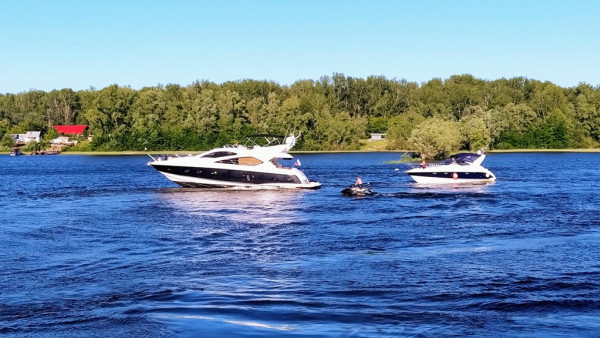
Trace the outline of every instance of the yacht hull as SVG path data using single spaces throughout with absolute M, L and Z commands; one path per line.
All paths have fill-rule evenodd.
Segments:
M 280 172 L 267 172 L 222 168 L 176 166 L 161 164 L 149 164 L 152 166 L 167 178 L 173 182 L 183 187 L 206 188 L 257 188 L 272 189 L 279 188 L 302 189 L 317 189 L 322 185 L 317 182 L 307 182 L 303 177 L 299 177 L 299 173 L 303 176 L 300 172 L 293 168 L 287 169 L 281 169 Z

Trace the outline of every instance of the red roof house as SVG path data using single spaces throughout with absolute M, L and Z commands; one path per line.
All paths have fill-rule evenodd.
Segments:
M 58 125 L 53 127 L 58 131 L 59 134 L 78 135 L 83 135 L 84 130 L 87 128 L 87 125 L 77 125 L 65 126 Z

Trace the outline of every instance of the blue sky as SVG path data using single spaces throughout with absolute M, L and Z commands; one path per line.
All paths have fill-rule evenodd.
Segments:
M 432 79 L 467 73 L 486 80 L 523 76 L 571 88 L 582 82 L 600 86 L 600 1 L 508 0 L 422 0 L 359 0 L 304 0 L 186 1 L 176 0 L 162 1 L 0 0 L 0 93 L 15 93 L 36 89 L 47 91 L 65 88 L 79 90 L 93 88 L 100 89 L 112 84 L 136 88 L 172 83 L 187 85 L 196 80 L 206 80 L 219 83 L 244 79 L 269 80 L 285 85 L 304 79 L 314 79 L 338 73 L 361 78 L 376 75 L 422 83 Z

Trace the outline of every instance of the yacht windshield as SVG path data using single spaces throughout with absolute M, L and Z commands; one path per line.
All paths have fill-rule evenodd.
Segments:
M 212 152 L 202 156 L 202 157 L 213 158 L 218 158 L 228 156 L 236 155 L 237 154 L 233 152 L 221 151 L 215 151 L 217 152 Z

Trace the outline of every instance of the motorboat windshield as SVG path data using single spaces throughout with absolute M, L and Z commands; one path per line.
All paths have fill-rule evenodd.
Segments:
M 453 155 L 452 156 L 445 160 L 439 163 L 439 165 L 447 165 L 451 164 L 466 165 L 470 165 L 474 163 L 482 156 L 481 154 L 469 153 L 461 153 Z

